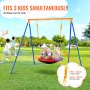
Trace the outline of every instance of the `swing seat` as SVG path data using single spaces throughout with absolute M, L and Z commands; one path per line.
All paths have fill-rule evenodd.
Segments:
M 39 61 L 43 63 L 50 64 L 56 63 L 63 60 L 63 58 L 57 58 L 49 59 L 43 58 L 43 60 L 40 56 L 38 59 L 38 61 Z

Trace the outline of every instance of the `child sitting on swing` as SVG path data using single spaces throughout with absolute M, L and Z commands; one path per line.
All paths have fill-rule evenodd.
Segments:
M 44 59 L 44 58 L 47 59 L 51 60 L 52 58 L 53 53 L 52 53 L 50 48 L 46 47 L 44 47 L 44 49 L 41 53 L 41 58 Z

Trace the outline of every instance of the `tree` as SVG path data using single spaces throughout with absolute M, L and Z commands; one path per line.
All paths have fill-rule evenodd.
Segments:
M 36 37 L 32 37 L 32 41 L 33 45 L 38 46 L 38 45 L 42 45 L 43 43 L 50 44 L 52 43 L 52 41 L 47 39 L 45 36 L 42 36 L 42 38 Z M 22 45 L 22 46 L 26 47 L 30 46 L 31 43 L 30 42 L 31 38 L 30 40 L 30 37 L 26 37 L 25 35 Z M 23 37 L 16 37 L 16 42 L 20 43 L 21 42 L 21 38 Z
M 70 40 L 71 44 L 75 45 L 77 41 L 78 43 L 79 40 L 76 36 L 76 41 L 75 43 L 75 39 L 73 35 L 71 38 L 71 42 Z
M 90 39 L 90 22 L 87 29 L 85 29 L 85 31 L 83 33 L 84 37 L 88 39 Z
M 48 39 L 44 36 L 42 36 L 41 39 Z
M 16 42 L 20 43 L 21 41 L 21 37 L 16 37 Z
M 33 40 L 33 44 L 36 46 L 41 45 L 45 43 L 47 44 L 51 44 L 52 42 L 52 41 L 45 38 L 34 38 Z
M 59 45 L 62 45 L 60 44 L 65 45 L 67 44 L 67 39 L 66 41 L 65 36 L 55 35 L 53 35 L 55 36 L 51 39 Z
M 4 38 L 0 38 L 0 45 L 1 47 L 5 45 L 6 41 Z

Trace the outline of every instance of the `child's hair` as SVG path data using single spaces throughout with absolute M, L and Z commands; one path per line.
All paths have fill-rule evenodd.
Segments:
M 10 39 L 7 38 L 6 41 L 8 44 L 10 41 Z
M 12 39 L 13 40 L 16 38 L 13 36 Z

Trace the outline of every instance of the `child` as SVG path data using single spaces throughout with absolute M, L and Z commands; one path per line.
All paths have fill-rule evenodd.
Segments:
M 52 57 L 53 53 L 52 53 L 50 48 L 46 47 L 45 47 L 43 51 L 42 53 L 41 51 L 41 58 L 44 59 L 44 58 L 47 59 L 52 59 Z
M 12 37 L 11 48 L 11 55 L 16 56 L 15 48 L 16 42 L 15 41 L 15 37 Z
M 11 55 L 10 50 L 11 46 L 10 43 L 10 39 L 6 39 L 6 43 L 3 51 L 3 55 L 2 59 L 0 63 L 4 63 L 3 62 L 5 59 L 8 63 L 9 62 L 8 57 Z
M 59 58 L 63 57 L 62 56 L 61 51 L 60 53 L 60 48 L 56 46 L 55 45 L 54 50 L 55 52 L 54 57 Z

